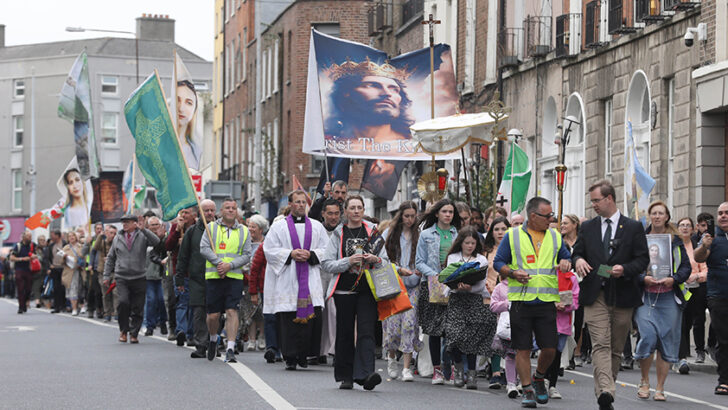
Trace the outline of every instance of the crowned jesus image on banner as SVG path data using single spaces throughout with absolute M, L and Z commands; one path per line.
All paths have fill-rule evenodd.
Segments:
M 409 127 L 416 122 L 431 119 L 430 48 L 415 51 L 389 59 L 385 52 L 361 44 L 329 36 L 312 29 L 303 151 L 312 154 L 327 154 L 333 156 L 378 159 L 430 159 L 429 155 L 421 151 L 417 152 Z M 450 47 L 439 43 L 434 49 L 435 116 L 447 116 L 457 113 L 458 97 Z

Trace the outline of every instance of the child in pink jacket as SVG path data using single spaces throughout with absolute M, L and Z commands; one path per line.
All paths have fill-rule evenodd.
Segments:
M 558 336 L 558 340 L 556 354 L 552 363 L 546 373 L 546 378 L 549 382 L 549 397 L 553 399 L 561 399 L 562 397 L 556 388 L 557 379 L 561 363 L 561 356 L 567 340 L 572 333 L 572 312 L 578 309 L 579 284 L 576 275 L 572 272 L 564 272 L 558 271 L 559 290 L 560 294 L 568 298 L 568 292 L 571 291 L 571 298 L 568 304 L 560 302 L 556 303 L 557 313 L 556 319 Z
M 515 350 L 512 349 L 510 338 L 506 339 L 496 335 L 494 338 L 493 347 L 500 356 L 505 358 L 505 366 L 507 385 L 507 394 L 509 398 L 515 398 L 518 396 L 517 383 L 517 376 L 515 362 Z M 509 318 L 509 308 L 510 304 L 507 297 L 508 289 L 508 280 L 503 278 L 495 287 L 491 295 L 490 308 L 492 312 L 496 313 L 499 317 L 499 331 L 501 321 L 500 316 L 505 315 Z

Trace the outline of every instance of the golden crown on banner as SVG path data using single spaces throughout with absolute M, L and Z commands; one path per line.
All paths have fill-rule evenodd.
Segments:
M 380 65 L 370 60 L 368 56 L 364 61 L 358 63 L 347 59 L 347 61 L 339 65 L 334 63 L 325 70 L 326 75 L 334 81 L 346 76 L 375 76 L 389 78 L 397 80 L 401 82 L 406 82 L 411 75 L 411 73 L 407 71 L 407 67 L 401 68 L 397 68 L 386 62 Z

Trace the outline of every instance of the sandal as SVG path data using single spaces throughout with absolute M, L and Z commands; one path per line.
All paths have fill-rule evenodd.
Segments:
M 639 388 L 637 393 L 637 397 L 641 399 L 645 400 L 649 399 L 650 395 L 650 386 L 648 382 L 643 381 L 639 384 Z
M 664 393 L 664 390 L 655 390 L 655 393 L 653 399 L 655 401 L 666 401 L 666 397 Z
M 718 384 L 720 385 L 716 386 L 714 393 L 717 395 L 728 395 L 728 385 L 724 384 Z

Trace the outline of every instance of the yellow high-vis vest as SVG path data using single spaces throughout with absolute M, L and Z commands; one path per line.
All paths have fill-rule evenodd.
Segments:
M 538 257 L 530 238 L 522 226 L 508 229 L 509 243 L 511 251 L 511 262 L 508 266 L 513 270 L 523 270 L 531 276 L 530 280 L 524 285 L 514 279 L 510 278 L 508 282 L 508 301 L 531 301 L 538 299 L 544 302 L 560 302 L 558 284 L 557 267 L 557 256 L 562 244 L 562 237 L 553 229 L 548 229 L 544 236 Z
M 223 262 L 230 263 L 237 257 L 242 254 L 243 247 L 248 237 L 248 229 L 244 225 L 239 229 L 228 229 L 229 235 L 226 235 L 227 232 L 220 232 L 219 226 L 215 221 L 208 224 L 212 234 L 212 241 L 213 249 Z M 205 279 L 220 279 L 216 266 L 209 261 L 206 261 L 205 275 Z M 242 272 L 242 267 L 238 267 L 229 271 L 226 276 L 232 278 L 241 280 L 245 277 Z M 241 238 L 241 230 L 242 232 L 242 241 Z
M 681 263 L 681 255 L 679 247 L 675 247 L 673 250 L 673 273 L 677 273 L 677 271 Z M 683 295 L 686 302 L 690 299 L 692 295 L 691 291 L 685 288 L 685 283 L 680 283 L 679 288 Z

